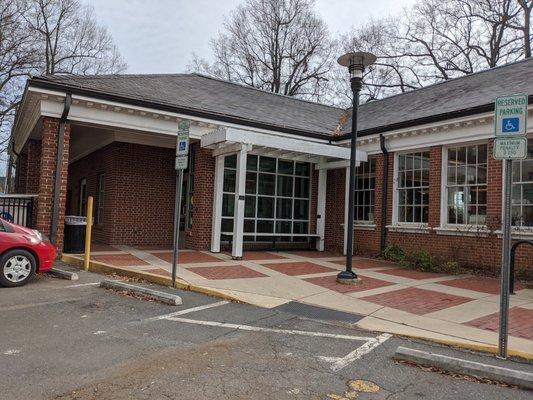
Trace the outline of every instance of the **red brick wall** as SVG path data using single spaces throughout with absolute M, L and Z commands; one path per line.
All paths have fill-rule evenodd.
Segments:
M 195 157 L 193 211 L 193 221 L 192 228 L 186 230 L 186 237 L 185 244 L 187 248 L 194 249 L 209 250 L 211 241 L 212 218 L 214 191 L 215 159 L 211 154 L 211 150 L 199 147 L 198 145 Z
M 56 164 L 57 144 L 57 138 L 59 126 L 59 120 L 55 118 L 44 117 L 42 121 L 42 136 L 40 166 L 40 172 L 38 186 L 38 193 L 36 223 L 37 229 L 50 236 L 51 226 L 53 201 Z M 67 188 L 68 161 L 69 153 L 70 131 L 70 125 L 66 123 L 65 127 L 64 150 L 61 169 L 60 199 L 56 245 L 61 253 L 63 242 L 64 220 L 65 205 Z
M 27 177 L 26 178 L 27 185 L 26 189 L 28 194 L 34 194 L 38 192 L 39 184 L 40 171 L 41 155 L 41 141 L 39 140 L 29 139 L 26 145 L 28 157 Z
M 69 186 L 71 194 L 71 211 L 78 213 L 78 199 L 79 181 L 84 177 L 87 181 L 87 194 L 95 197 L 95 210 L 98 204 L 98 174 L 105 173 L 105 187 L 104 220 L 102 225 L 95 225 L 94 232 L 95 241 L 100 243 L 142 246 L 171 246 L 172 240 L 175 188 L 174 149 L 169 149 L 135 144 L 115 142 L 73 163 L 70 167 Z
M 502 163 L 492 158 L 492 139 L 488 146 L 488 170 L 487 227 L 492 232 L 487 235 L 480 234 L 464 235 L 450 235 L 438 234 L 436 230 L 430 229 L 427 233 L 387 232 L 387 244 L 400 246 L 407 251 L 413 253 L 425 250 L 446 260 L 459 262 L 464 265 L 497 274 L 501 266 L 501 239 L 495 231 L 501 230 L 502 174 Z M 328 188 L 326 208 L 326 248 L 339 250 L 343 248 L 343 232 L 340 226 L 344 221 L 344 169 L 328 171 Z M 375 219 L 376 229 L 371 231 L 355 230 L 356 251 L 361 254 L 372 256 L 379 252 L 379 228 L 381 224 L 381 187 L 384 156 L 379 154 L 376 165 Z M 434 228 L 440 227 L 441 201 L 441 180 L 442 146 L 435 146 L 430 149 L 430 192 L 429 227 Z M 517 252 L 516 265 L 528 268 L 529 274 L 533 278 L 533 248 L 523 247 Z M 392 224 L 394 154 L 391 153 L 389 163 L 389 177 L 387 217 L 387 224 Z

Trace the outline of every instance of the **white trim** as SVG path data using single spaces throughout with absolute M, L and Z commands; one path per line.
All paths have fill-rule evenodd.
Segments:
M 532 240 L 533 242 L 533 228 L 522 228 L 512 227 L 511 234 L 513 240 Z M 496 234 L 498 238 L 502 238 L 503 234 L 502 230 L 497 230 L 493 232 Z
M 316 170 L 320 170 L 339 169 L 349 167 L 350 161 L 348 160 L 344 160 L 342 161 L 324 162 L 316 164 L 315 163 L 315 168 Z M 356 160 L 356 167 L 360 167 L 360 160 Z
M 309 141 L 307 138 L 301 138 L 294 136 L 290 138 L 275 134 L 266 135 L 249 130 L 232 128 L 222 128 L 201 137 L 201 146 L 208 148 L 217 148 L 236 143 L 242 143 L 265 148 L 295 152 L 302 154 L 348 160 L 350 159 L 350 149 L 348 148 L 330 144 L 325 139 L 322 143 Z M 362 151 L 357 151 L 357 159 L 360 161 L 367 161 L 367 157 L 366 153 Z
M 484 237 L 488 237 L 491 233 L 486 226 L 468 225 L 445 225 L 447 226 L 433 228 L 437 235 L 458 236 Z
M 248 152 L 251 150 L 252 146 L 248 144 L 239 143 L 235 143 L 230 145 L 218 148 L 212 151 L 212 156 L 215 157 L 219 156 L 232 154 L 237 153 L 242 150 L 244 150 Z
M 375 224 L 368 224 L 358 223 L 354 225 L 354 229 L 357 230 L 367 231 L 371 231 L 375 230 L 376 226 Z
M 225 156 L 218 156 L 215 160 L 214 190 L 212 224 L 211 252 L 217 253 L 220 252 L 221 231 L 222 215 L 223 184 L 224 172 L 224 164 Z
M 326 205 L 327 183 L 327 170 L 322 169 L 318 171 L 317 210 L 317 220 L 316 224 L 317 234 L 319 235 L 319 239 L 317 242 L 317 251 L 324 251 L 325 247 L 325 231 Z
M 245 210 L 245 193 L 247 157 L 247 150 L 244 148 L 237 153 L 236 176 L 234 219 L 232 251 L 232 257 L 237 259 L 242 257 L 243 249 L 244 212 Z
M 398 200 L 399 202 L 398 195 L 398 177 L 399 153 L 395 152 L 393 159 L 393 177 L 392 181 L 393 185 L 392 208 L 392 225 L 394 226 L 398 224 Z
M 400 224 L 390 225 L 385 226 L 390 232 L 413 233 L 417 233 L 426 234 L 430 233 L 432 229 L 427 224 L 423 224 L 411 223 L 413 224 L 405 223 Z

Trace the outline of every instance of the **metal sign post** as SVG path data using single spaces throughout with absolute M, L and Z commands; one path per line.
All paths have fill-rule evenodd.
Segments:
M 521 94 L 496 98 L 495 106 L 495 138 L 493 153 L 495 159 L 504 160 L 504 184 L 502 257 L 500 300 L 500 319 L 498 349 L 498 357 L 507 359 L 508 331 L 508 323 L 510 288 L 511 231 L 512 183 L 512 160 L 524 159 L 527 154 L 527 140 L 526 136 L 527 126 L 527 112 L 528 96 Z
M 181 216 L 181 205 L 183 176 L 183 172 L 187 167 L 188 163 L 189 141 L 190 122 L 186 120 L 179 122 L 178 128 L 176 152 L 175 168 L 177 172 L 176 177 L 175 204 L 174 229 L 173 234 L 173 247 L 172 270 L 172 286 L 176 288 L 176 280 L 178 256 L 179 228 Z

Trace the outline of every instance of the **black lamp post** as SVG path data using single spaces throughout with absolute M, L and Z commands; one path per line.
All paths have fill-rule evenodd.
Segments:
M 353 242 L 354 224 L 354 202 L 355 180 L 356 156 L 357 126 L 357 115 L 359 100 L 359 94 L 363 84 L 362 79 L 364 68 L 376 62 L 376 56 L 367 52 L 356 52 L 354 53 L 348 53 L 342 56 L 338 60 L 339 64 L 349 69 L 351 87 L 353 96 L 352 119 L 351 142 L 350 165 L 348 205 L 347 234 L 346 257 L 346 270 L 341 272 L 337 276 L 337 282 L 345 284 L 352 284 L 357 282 L 358 278 L 356 274 L 352 269 Z

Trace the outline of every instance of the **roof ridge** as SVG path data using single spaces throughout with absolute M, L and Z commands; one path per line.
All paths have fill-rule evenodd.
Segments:
M 519 60 L 509 63 L 477 71 L 456 77 L 431 84 L 418 88 L 412 89 L 408 91 L 396 94 L 383 98 L 370 101 L 361 105 L 362 106 L 373 103 L 380 102 L 393 98 L 404 95 L 421 91 L 426 89 L 430 89 L 440 85 L 445 84 L 472 77 L 473 76 L 477 76 L 481 74 L 508 67 L 521 63 L 524 63 L 533 61 L 533 58 L 528 58 Z

